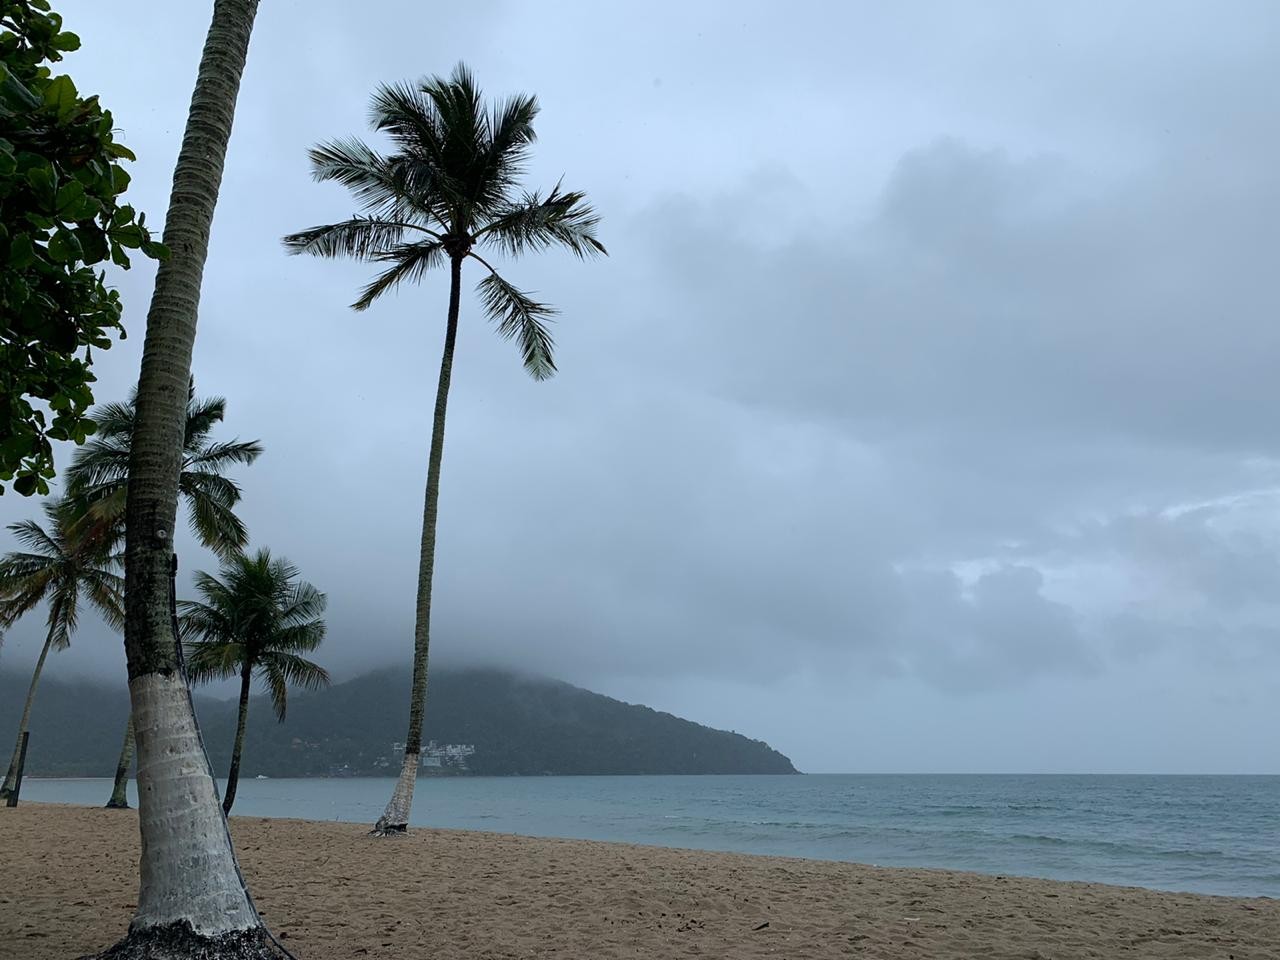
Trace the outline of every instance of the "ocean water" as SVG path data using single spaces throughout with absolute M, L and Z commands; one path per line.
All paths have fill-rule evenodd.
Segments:
M 412 823 L 417 825 L 861 862 L 883 865 L 933 867 L 1230 895 L 1280 897 L 1280 776 L 809 775 L 805 776 L 455 778 L 420 779 Z M 391 779 L 242 779 L 234 811 L 235 815 L 374 822 L 393 788 Z M 101 805 L 111 790 L 107 780 L 26 780 L 24 800 Z

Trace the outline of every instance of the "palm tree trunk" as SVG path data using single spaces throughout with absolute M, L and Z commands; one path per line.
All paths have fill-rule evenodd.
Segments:
M 131 714 L 126 727 L 121 750 L 116 769 L 112 793 L 105 807 L 112 809 L 129 809 L 127 793 L 128 775 L 135 749 L 135 740 L 133 719 Z
M 163 238 L 171 257 L 160 265 L 148 315 L 132 436 L 126 515 L 126 605 L 125 646 L 138 757 L 137 776 L 142 845 L 140 892 L 128 936 L 101 956 L 113 960 L 157 955 L 252 958 L 270 956 L 265 929 L 243 883 L 200 735 L 181 661 L 171 602 L 171 567 L 188 386 L 203 271 L 236 103 L 258 0 L 214 0 L 212 21 L 204 47 L 174 179 Z
M 222 805 L 224 814 L 229 814 L 236 796 L 241 758 L 246 730 L 251 681 L 251 673 L 247 665 L 242 670 L 237 726 L 226 789 Z
M 55 629 L 51 626 L 34 669 L 20 722 L 16 743 L 4 782 L 0 789 L 0 800 L 8 800 L 17 787 L 16 780 L 24 733 L 28 730 L 33 702 L 42 672 L 53 641 Z
M 406 832 L 409 820 L 419 764 L 427 686 L 431 603 L 440 479 L 448 397 L 456 339 L 459 310 L 462 256 L 454 254 L 451 258 L 451 282 L 446 334 L 436 395 L 421 539 L 415 622 L 415 642 L 409 723 L 401 771 L 391 798 L 382 816 L 375 825 L 374 833 L 381 835 Z

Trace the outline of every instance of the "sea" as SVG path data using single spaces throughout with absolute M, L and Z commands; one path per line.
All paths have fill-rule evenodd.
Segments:
M 411 822 L 423 826 L 630 843 L 1096 882 L 1219 895 L 1280 898 L 1280 776 L 870 775 L 803 775 L 793 776 L 461 777 L 420 779 Z M 394 786 L 392 779 L 342 779 L 249 779 L 240 781 L 234 815 L 374 822 Z M 23 800 L 96 805 L 105 803 L 111 784 L 103 779 L 26 779 Z

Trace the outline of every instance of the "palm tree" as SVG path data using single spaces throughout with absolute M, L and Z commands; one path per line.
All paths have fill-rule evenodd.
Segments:
M 210 441 L 209 434 L 225 417 L 226 401 L 223 397 L 196 398 L 193 378 L 188 386 L 179 491 L 187 505 L 189 526 L 203 544 L 223 557 L 242 549 L 249 539 L 243 523 L 233 512 L 241 497 L 240 486 L 222 474 L 233 464 L 252 464 L 262 452 L 260 441 Z M 69 495 L 85 505 L 83 523 L 123 529 L 131 440 L 137 416 L 137 394 L 136 387 L 126 402 L 106 404 L 92 414 L 96 429 L 92 439 L 77 450 L 66 474 Z M 126 727 L 108 808 L 128 810 L 127 789 L 128 769 L 136 746 L 131 715 Z
M 244 885 L 210 768 L 202 751 L 198 728 L 181 662 L 171 603 L 173 543 L 184 443 L 184 421 L 202 278 L 235 108 L 259 0 L 214 0 L 212 19 L 205 42 L 175 172 L 162 241 L 172 255 L 160 264 L 148 313 L 131 444 L 126 505 L 125 645 L 138 756 L 141 843 L 140 886 L 136 909 L 126 937 L 101 955 L 105 959 L 159 954 L 266 960 L 274 955 L 270 937 Z
M 223 474 L 234 464 L 251 465 L 263 451 L 260 441 L 210 441 L 210 432 L 225 418 L 226 400 L 222 397 L 196 398 L 193 379 L 188 385 L 179 486 L 180 497 L 187 503 L 189 525 L 202 544 L 223 557 L 241 550 L 249 541 L 245 526 L 233 511 L 241 496 L 241 487 Z M 89 517 L 97 522 L 123 524 L 126 503 L 131 442 L 137 419 L 137 392 L 136 387 L 126 402 L 105 404 L 91 415 L 97 429 L 91 439 L 76 451 L 66 475 L 68 494 L 90 505 Z
M 202 571 L 196 574 L 195 585 L 204 600 L 178 602 L 187 654 L 188 673 L 193 683 L 239 676 L 240 684 L 238 720 L 223 806 L 224 813 L 229 813 L 235 800 L 246 729 L 251 685 L 255 676 L 265 683 L 279 722 L 286 718 L 288 685 L 317 689 L 330 683 L 325 669 L 300 655 L 314 651 L 325 636 L 325 622 L 319 618 L 326 605 L 326 596 L 309 583 L 297 579 L 300 571 L 285 559 L 272 559 L 269 549 L 262 549 L 251 556 L 238 555 L 222 562 L 220 579 Z
M 16 777 L 23 739 L 29 727 L 32 706 L 49 651 L 67 649 L 78 624 L 81 596 L 86 597 L 108 623 L 118 628 L 123 624 L 123 580 L 116 572 L 122 559 L 114 552 L 119 538 L 109 532 L 106 536 L 73 534 L 76 517 L 66 500 L 47 500 L 43 508 L 50 524 L 47 530 L 33 519 L 8 525 L 13 536 L 30 552 L 9 552 L 0 562 L 0 627 L 6 628 L 44 601 L 48 606 L 46 638 L 34 668 L 19 727 L 17 741 L 0 794 L 0 798 L 8 799 L 17 788 Z
M 483 307 L 501 337 L 518 341 L 525 368 L 537 380 L 555 373 L 549 322 L 556 311 L 505 280 L 480 250 L 514 257 L 560 245 L 582 259 L 606 253 L 595 232 L 598 220 L 582 193 L 564 190 L 558 184 L 545 194 L 516 191 L 535 135 L 532 124 L 539 110 L 535 96 L 517 95 L 487 110 L 470 71 L 458 64 L 450 78 L 432 77 L 418 83 L 381 86 L 372 99 L 371 126 L 389 135 L 394 151 L 385 155 L 355 138 L 333 141 L 310 150 L 314 179 L 342 183 L 350 190 L 362 211 L 342 222 L 312 228 L 283 238 L 289 252 L 330 258 L 351 257 L 385 265 L 352 306 L 363 311 L 386 292 L 447 264 L 450 275 L 450 292 L 434 411 L 421 538 L 415 617 L 414 654 L 409 724 L 401 773 L 392 796 L 373 832 L 383 834 L 406 831 L 416 782 L 427 685 L 430 614 L 440 476 L 448 395 L 457 332 L 463 266 L 468 260 L 484 270 L 476 289 Z

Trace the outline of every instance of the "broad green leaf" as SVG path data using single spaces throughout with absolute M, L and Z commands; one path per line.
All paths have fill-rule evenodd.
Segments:
M 22 269 L 29 265 L 35 258 L 35 248 L 29 234 L 23 233 L 16 236 L 10 246 L 8 263 L 11 269 Z
M 82 184 L 74 180 L 66 183 L 57 190 L 55 205 L 57 213 L 65 219 L 81 219 L 75 215 L 81 208 L 85 199 L 85 190 Z
M 81 245 L 73 233 L 64 229 L 59 229 L 48 244 L 48 252 L 50 259 L 57 263 L 69 263 L 80 258 L 82 251 Z
M 55 109 L 59 118 L 64 119 L 70 117 L 78 105 L 79 101 L 78 95 L 74 84 L 68 76 L 60 75 L 52 80 L 44 93 L 43 99 L 45 104 Z

